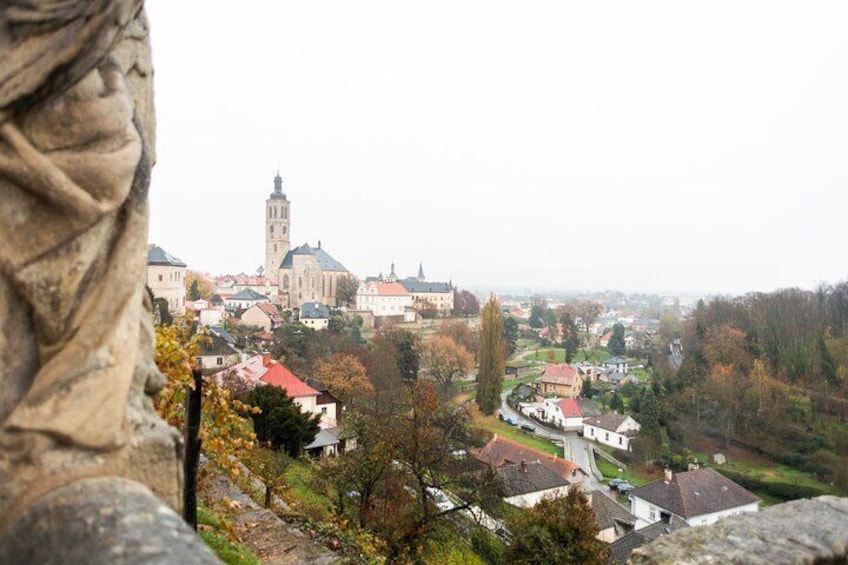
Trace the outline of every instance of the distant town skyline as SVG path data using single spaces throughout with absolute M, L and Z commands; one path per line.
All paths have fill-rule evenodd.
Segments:
M 848 15 L 845 3 L 732 2 L 690 3 L 436 2 L 415 6 L 391 2 L 329 3 L 262 2 L 236 7 L 218 0 L 169 2 L 148 1 L 153 48 L 157 113 L 157 164 L 152 175 L 150 239 L 200 272 L 254 273 L 264 260 L 264 205 L 279 169 L 291 207 L 291 246 L 321 244 L 349 270 L 361 277 L 386 272 L 393 261 L 400 276 L 414 276 L 421 262 L 429 280 L 451 280 L 461 288 L 502 288 L 746 293 L 845 280 L 848 266 L 837 247 L 848 238 L 844 212 L 848 182 L 848 42 L 841 25 Z

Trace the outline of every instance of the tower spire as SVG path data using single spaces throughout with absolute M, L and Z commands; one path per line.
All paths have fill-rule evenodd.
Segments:
M 425 277 L 423 269 L 423 262 L 420 262 L 419 265 L 418 275 L 417 277 L 419 281 L 423 282 L 425 279 Z
M 278 169 L 275 177 L 274 180 L 274 193 L 277 194 L 282 194 L 282 179 L 280 175 L 279 171 Z

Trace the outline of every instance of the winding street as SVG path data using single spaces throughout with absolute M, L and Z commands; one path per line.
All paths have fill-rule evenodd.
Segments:
M 510 407 L 506 401 L 509 391 L 502 393 L 501 413 L 506 417 L 510 417 L 520 424 L 528 424 L 535 427 L 534 435 L 547 439 L 564 447 L 562 457 L 580 466 L 588 475 L 583 482 L 585 492 L 596 490 L 603 490 L 607 487 L 601 483 L 593 471 L 595 469 L 593 456 L 590 445 L 574 432 L 565 432 L 542 426 L 536 421 L 529 418 Z

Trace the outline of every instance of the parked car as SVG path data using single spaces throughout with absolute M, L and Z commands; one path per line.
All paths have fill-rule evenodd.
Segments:
M 524 423 L 526 424 L 521 424 L 520 427 L 521 429 L 530 432 L 535 432 L 535 427 L 529 424 Z
M 440 511 L 446 511 L 451 509 L 455 506 L 444 492 L 440 489 L 432 487 L 427 487 L 426 489 L 427 493 L 431 496 L 434 503 Z
M 625 479 L 617 478 L 609 481 L 608 486 L 610 490 L 616 490 L 618 486 L 619 485 L 627 482 Z
M 620 494 L 627 494 L 635 489 L 636 487 L 628 482 L 623 482 L 617 486 L 617 489 Z
M 510 417 L 506 417 L 504 421 L 509 425 L 513 426 L 517 426 L 518 424 L 518 422 L 517 422 Z

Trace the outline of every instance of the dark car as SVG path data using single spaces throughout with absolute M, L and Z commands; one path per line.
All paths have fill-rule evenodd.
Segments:
M 617 489 L 620 494 L 627 494 L 632 491 L 635 490 L 636 487 L 628 482 L 623 482 L 617 486 Z
M 530 432 L 535 432 L 535 427 L 531 425 L 524 423 L 526 424 L 521 424 L 520 428 L 523 430 Z
M 622 484 L 623 483 L 627 483 L 626 479 L 617 478 L 609 481 L 608 485 L 609 489 L 613 490 L 617 489 L 618 485 Z
M 498 415 L 499 420 L 504 421 L 504 417 L 503 415 L 499 410 Z

